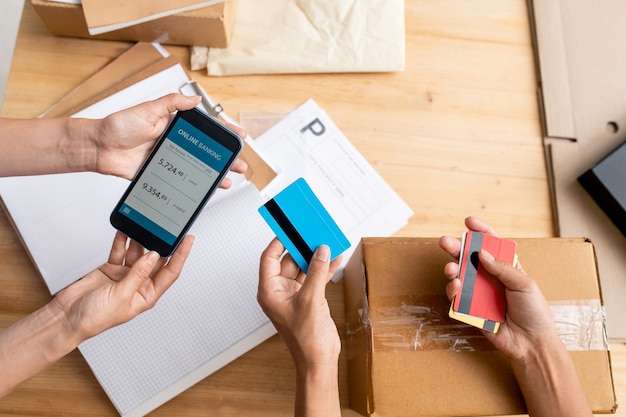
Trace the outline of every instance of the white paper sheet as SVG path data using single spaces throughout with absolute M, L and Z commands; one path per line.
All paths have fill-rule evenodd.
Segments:
M 337 127 L 328 115 L 313 100 L 309 100 L 252 142 L 254 149 L 265 159 L 281 172 L 263 191 L 267 198 L 272 197 L 297 178 L 301 177 L 305 178 L 315 193 L 334 219 L 351 243 L 351 248 L 344 253 L 343 262 L 344 267 L 362 237 L 390 236 L 406 224 L 413 213 L 409 207 L 375 170 Z M 333 279 L 337 280 L 342 274 L 341 269 Z

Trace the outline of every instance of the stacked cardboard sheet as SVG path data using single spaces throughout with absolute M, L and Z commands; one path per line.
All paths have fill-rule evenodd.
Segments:
M 624 142 L 626 123 L 626 84 L 623 80 L 626 69 L 626 44 L 620 41 L 626 38 L 626 27 L 623 23 L 626 13 L 626 3 L 619 1 L 604 2 L 601 8 L 583 0 L 551 0 L 529 2 L 538 74 L 538 91 L 548 171 L 558 235 L 564 237 L 585 237 L 591 239 L 596 247 L 599 272 L 606 309 L 608 335 L 611 340 L 626 341 L 626 323 L 623 319 L 626 309 L 623 298 L 626 293 L 626 238 L 577 180 L 582 175 Z
M 130 2 L 115 0 L 111 1 L 85 0 L 80 5 L 75 2 L 42 0 L 31 0 L 33 7 L 47 28 L 53 35 L 60 36 L 125 41 L 140 41 L 179 45 L 206 45 L 223 48 L 227 47 L 230 41 L 235 12 L 235 0 L 195 0 L 155 1 L 147 0 Z

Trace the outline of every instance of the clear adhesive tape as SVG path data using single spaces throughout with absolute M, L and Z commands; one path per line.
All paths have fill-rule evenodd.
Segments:
M 373 333 L 373 349 L 379 351 L 413 351 L 428 350 L 477 351 L 494 349 L 478 329 L 449 318 L 447 314 L 448 305 L 440 306 L 441 302 L 435 302 L 428 305 L 409 303 L 405 299 L 377 309 L 376 318 L 372 319 L 368 308 L 360 310 L 361 324 L 359 328 L 346 328 L 348 339 L 364 331 L 368 334 Z M 606 319 L 605 310 L 598 299 L 576 300 L 552 301 L 548 303 L 553 315 L 556 330 L 567 349 L 571 351 L 610 350 L 606 330 Z

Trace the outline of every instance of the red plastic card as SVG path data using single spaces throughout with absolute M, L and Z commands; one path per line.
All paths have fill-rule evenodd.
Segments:
M 504 321 L 506 310 L 506 302 L 504 288 L 498 279 L 486 272 L 478 260 L 478 254 L 481 249 L 485 249 L 496 258 L 512 265 L 516 264 L 516 242 L 474 231 L 465 233 L 463 238 L 459 263 L 459 278 L 461 282 L 461 290 L 455 298 L 450 313 L 453 318 L 493 332 L 497 331 L 500 323 Z

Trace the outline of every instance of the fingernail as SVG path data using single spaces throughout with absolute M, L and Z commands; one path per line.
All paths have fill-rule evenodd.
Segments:
M 156 252 L 155 251 L 151 251 L 148 253 L 147 260 L 149 264 L 150 265 L 154 265 L 160 259 L 160 255 Z
M 484 249 L 480 249 L 482 250 L 480 251 L 483 257 L 488 261 L 494 261 L 495 259 L 493 255 Z
M 328 246 L 326 245 L 322 245 L 317 248 L 317 249 L 315 253 L 315 257 L 325 262 L 329 260 L 330 254 L 330 250 Z

